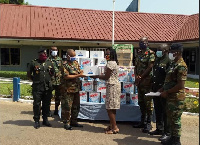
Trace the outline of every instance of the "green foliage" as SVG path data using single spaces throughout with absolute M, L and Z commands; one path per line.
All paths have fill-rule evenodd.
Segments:
M 0 94 L 2 95 L 6 95 L 8 97 L 12 96 L 13 92 L 13 83 L 3 82 L 5 83 L 1 83 L 0 86 Z M 32 96 L 32 90 L 31 85 L 24 84 L 20 84 L 20 98 L 23 98 L 25 96 Z
M 0 71 L 0 77 L 11 78 L 16 77 L 20 77 L 20 79 L 25 80 L 27 80 L 27 77 L 26 72 L 22 72 L 12 71 Z
M 199 98 L 193 98 L 187 97 L 184 102 L 184 107 L 185 105 L 184 111 L 187 112 L 195 113 L 199 113 Z
M 29 3 L 28 2 L 24 2 L 24 0 L 0 0 L 0 3 L 7 4 L 14 4 L 25 5 L 29 5 Z
M 185 83 L 185 87 L 194 88 L 199 88 L 199 79 L 186 78 L 188 79 L 187 80 Z

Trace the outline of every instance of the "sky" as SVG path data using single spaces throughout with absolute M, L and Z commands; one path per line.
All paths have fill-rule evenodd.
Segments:
M 140 0 L 140 12 L 153 13 L 175 14 L 182 14 L 189 15 L 199 13 L 199 0 Z M 101 10 L 106 10 L 111 11 L 113 8 L 113 0 L 25 0 L 25 2 L 27 2 L 32 5 L 47 6 L 55 7 L 74 8 L 88 9 Z M 115 0 L 115 10 L 118 11 L 125 11 L 127 7 L 128 7 L 132 0 Z

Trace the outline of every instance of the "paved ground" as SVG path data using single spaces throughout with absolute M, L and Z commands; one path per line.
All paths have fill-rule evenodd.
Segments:
M 36 130 L 33 127 L 34 122 L 33 121 L 32 104 L 13 102 L 0 101 L 0 144 L 3 145 L 53 145 L 57 144 L 74 145 L 161 145 L 157 138 L 160 136 L 151 136 L 143 133 L 138 129 L 133 129 L 130 123 L 119 123 L 120 134 L 112 135 L 108 135 L 104 134 L 103 130 L 108 124 L 108 122 L 100 122 L 90 123 L 85 121 L 79 122 L 85 126 L 81 129 L 76 129 L 69 131 L 63 129 L 63 125 L 58 117 L 50 118 L 50 123 L 54 126 L 50 128 L 48 127 L 41 126 L 41 128 Z M 181 141 L 183 145 L 199 145 L 199 117 L 195 116 L 190 116 L 182 115 L 182 128 L 183 128 Z M 155 130 L 155 124 L 153 124 L 154 128 Z

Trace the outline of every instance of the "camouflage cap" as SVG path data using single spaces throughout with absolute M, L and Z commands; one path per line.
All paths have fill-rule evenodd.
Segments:
M 46 52 L 46 48 L 40 48 L 38 51 L 39 52 L 37 53 Z
M 183 45 L 180 43 L 173 43 L 170 47 L 170 51 L 178 51 L 183 52 Z

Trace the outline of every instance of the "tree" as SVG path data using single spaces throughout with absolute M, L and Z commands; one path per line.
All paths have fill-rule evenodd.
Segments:
M 24 0 L 0 0 L 0 3 L 7 4 L 14 4 L 25 5 L 29 5 L 29 3 L 28 2 L 24 2 Z

